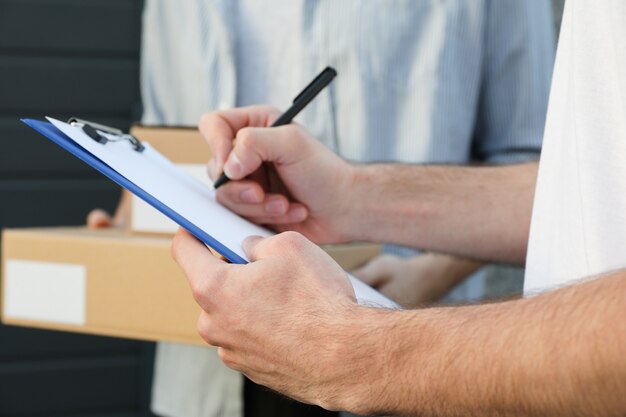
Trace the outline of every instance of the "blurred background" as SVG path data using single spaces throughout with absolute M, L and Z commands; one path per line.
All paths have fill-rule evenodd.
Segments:
M 141 115 L 139 87 L 139 58 L 142 0 L 0 0 L 0 228 L 83 224 L 90 209 L 98 206 L 112 211 L 120 194 L 118 188 L 89 167 L 67 154 L 19 123 L 19 118 L 49 115 L 62 119 L 75 115 L 125 129 Z M 150 416 L 149 401 L 154 351 L 154 344 L 124 340 L 0 326 L 0 416 L 69 416 L 114 417 Z M 553 0 L 555 28 L 558 32 L 564 0 Z

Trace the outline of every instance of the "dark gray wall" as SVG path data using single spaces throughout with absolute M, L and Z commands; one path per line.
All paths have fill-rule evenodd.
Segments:
M 0 0 L 0 227 L 82 224 L 88 211 L 95 207 L 113 208 L 119 192 L 112 183 L 19 122 L 20 117 L 40 118 L 48 114 L 62 119 L 75 115 L 125 128 L 136 118 L 139 101 L 138 82 L 141 0 Z M 130 341 L 0 326 L 0 416 L 71 416 L 126 417 L 147 415 L 153 351 L 152 345 Z

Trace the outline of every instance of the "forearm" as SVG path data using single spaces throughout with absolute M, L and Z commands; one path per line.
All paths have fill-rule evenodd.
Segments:
M 375 361 L 386 361 L 385 365 L 373 364 L 372 369 L 386 369 L 385 374 L 361 379 L 372 381 L 371 393 L 347 406 L 361 413 L 437 416 L 595 416 L 626 415 L 626 363 L 623 358 L 626 352 L 626 272 L 581 284 L 533 298 L 488 305 L 393 312 L 363 310 L 363 325 L 372 328 L 369 349 L 387 352 L 386 356 L 372 355 Z
M 471 167 L 384 165 L 359 166 L 355 170 L 355 183 L 350 200 L 355 201 L 351 227 L 354 232 L 354 239 L 378 241 L 416 247 L 422 249 L 474 258 L 522 264 L 525 258 L 537 171 L 537 163 L 500 167 Z

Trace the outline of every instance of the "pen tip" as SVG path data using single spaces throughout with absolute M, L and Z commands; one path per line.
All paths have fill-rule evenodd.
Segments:
M 216 190 L 221 186 L 225 184 L 225 183 L 229 181 L 229 179 L 223 172 L 218 179 L 213 185 L 214 189 Z

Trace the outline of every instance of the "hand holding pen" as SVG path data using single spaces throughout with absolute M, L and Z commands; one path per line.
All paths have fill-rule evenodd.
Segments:
M 304 127 L 296 123 L 292 123 L 278 127 L 270 127 L 280 114 L 270 106 L 252 106 L 207 113 L 200 122 L 200 130 L 208 143 L 215 158 L 208 165 L 213 180 L 220 175 L 223 161 L 225 171 L 234 180 L 219 188 L 216 197 L 219 202 L 234 212 L 258 224 L 264 224 L 278 231 L 296 230 L 318 243 L 337 243 L 346 239 L 343 229 L 349 227 L 353 201 L 349 194 L 356 191 L 352 186 L 356 168 L 346 162 L 309 134 Z
M 273 123 L 271 127 L 277 127 L 291 123 L 294 117 L 312 101 L 334 78 L 337 74 L 335 70 L 330 67 L 326 67 L 293 101 L 292 106 Z M 226 183 L 230 180 L 223 172 L 214 184 L 214 188 L 217 189 Z

